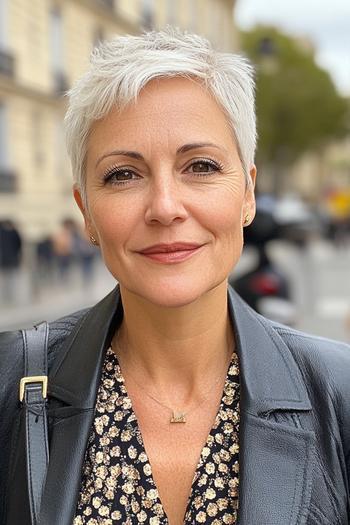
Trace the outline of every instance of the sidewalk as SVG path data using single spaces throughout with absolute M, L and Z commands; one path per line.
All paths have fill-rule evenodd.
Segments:
M 116 283 L 112 276 L 107 271 L 102 262 L 98 261 L 96 265 L 94 276 L 91 282 L 84 284 L 79 271 L 75 270 L 66 284 L 56 283 L 40 287 L 37 291 L 33 291 L 32 279 L 28 271 L 23 270 L 18 277 L 14 304 L 0 304 L 0 331 L 19 329 L 29 327 L 38 322 L 45 320 L 50 321 L 94 304 L 106 295 L 109 291 L 113 289 Z
M 320 241 L 314 243 L 302 252 L 293 246 L 282 242 L 273 244 L 270 256 L 290 280 L 294 300 L 299 316 L 297 328 L 314 334 L 350 342 L 350 282 L 349 278 L 350 258 L 350 249 L 338 251 L 330 242 Z M 43 320 L 51 321 L 80 309 L 93 305 L 114 288 L 116 282 L 106 269 L 102 261 L 97 260 L 94 277 L 88 284 L 84 286 L 80 272 L 76 271 L 67 284 L 57 283 L 35 289 L 35 282 L 39 278 L 24 269 L 18 277 L 16 283 L 15 304 L 6 306 L 0 302 L 0 331 L 26 328 Z M 248 249 L 243 254 L 235 270 L 236 276 L 246 272 L 256 264 L 255 252 Z

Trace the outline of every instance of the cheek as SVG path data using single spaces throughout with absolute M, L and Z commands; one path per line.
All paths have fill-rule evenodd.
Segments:
M 216 215 L 218 224 L 220 224 L 223 230 L 231 231 L 235 231 L 240 228 L 241 216 L 241 207 L 236 205 L 233 201 L 228 206 L 222 206 L 219 211 Z
M 102 199 L 95 200 L 90 206 L 92 222 L 100 237 L 102 243 L 112 242 L 115 243 L 127 236 L 135 225 L 137 221 L 135 217 L 135 206 L 130 206 L 130 201 L 128 207 L 124 202 L 118 201 L 115 199 L 105 197 Z
M 241 250 L 243 246 L 243 228 L 241 225 L 241 215 L 239 210 L 233 210 L 232 208 L 226 210 L 226 213 L 222 212 L 221 219 L 217 224 L 217 230 L 218 238 L 221 239 L 223 246 L 228 249 L 230 253 L 237 250 L 237 249 Z
M 225 199 L 218 199 L 210 204 L 207 209 L 207 223 L 208 227 L 214 233 L 215 237 L 225 237 L 228 241 L 234 238 L 241 237 L 243 229 L 242 224 L 242 208 L 243 204 L 241 199 L 232 198 L 232 194 L 228 194 Z

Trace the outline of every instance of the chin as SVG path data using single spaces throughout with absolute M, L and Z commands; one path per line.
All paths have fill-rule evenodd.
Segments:
M 121 283 L 121 288 L 130 293 L 141 298 L 142 300 L 164 308 L 179 308 L 187 306 L 194 303 L 224 283 L 225 289 L 227 285 L 226 277 L 225 279 L 216 280 L 212 282 L 195 281 L 193 278 L 190 283 L 185 280 L 180 280 L 172 279 L 170 282 L 166 280 L 161 282 L 148 283 L 143 286 L 138 285 L 134 286 L 128 286 Z

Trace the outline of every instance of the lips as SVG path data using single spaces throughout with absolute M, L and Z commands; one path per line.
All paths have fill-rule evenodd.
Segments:
M 188 243 L 180 242 L 182 243 L 163 244 L 159 244 L 148 247 L 144 249 L 139 252 L 145 255 L 154 254 L 179 252 L 195 250 L 201 246 L 200 244 Z
M 195 254 L 202 248 L 203 244 L 192 243 L 184 242 L 177 242 L 179 243 L 165 244 L 159 244 L 150 246 L 138 252 L 141 255 L 158 263 L 167 264 L 173 264 L 182 262 L 190 258 Z

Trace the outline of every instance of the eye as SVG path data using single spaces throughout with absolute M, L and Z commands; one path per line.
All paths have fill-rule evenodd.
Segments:
M 111 168 L 104 174 L 103 179 L 106 184 L 123 185 L 140 178 L 133 170 L 129 168 L 115 167 Z
M 217 172 L 222 170 L 222 166 L 218 164 L 218 163 L 211 160 L 205 159 L 200 159 L 193 161 L 186 169 L 186 171 L 190 171 L 189 172 L 194 174 L 205 175 Z

